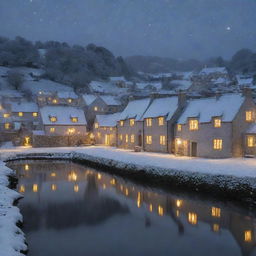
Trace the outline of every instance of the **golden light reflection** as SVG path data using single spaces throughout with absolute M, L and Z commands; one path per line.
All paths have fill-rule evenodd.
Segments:
M 183 200 L 176 200 L 176 205 L 177 207 L 181 207 L 183 202 L 181 201 Z
M 51 175 L 51 177 L 56 177 L 56 173 L 54 172 L 52 172 Z
M 25 191 L 25 186 L 23 185 L 21 185 L 19 191 L 20 193 L 24 193 Z
M 212 207 L 211 212 L 212 216 L 215 217 L 220 218 L 221 214 L 221 209 L 220 208 Z
M 149 206 L 149 211 L 152 212 L 153 210 L 153 205 L 151 203 Z
M 128 196 L 129 195 L 129 191 L 127 187 L 125 190 L 125 195 Z
M 180 211 L 178 210 L 176 210 L 176 216 L 179 217 L 180 215 Z
M 33 184 L 33 187 L 32 188 L 33 192 L 38 192 L 38 185 L 37 184 Z
M 77 185 L 74 185 L 74 192 L 77 192 L 75 193 L 79 192 L 79 185 L 75 184 Z
M 163 207 L 159 205 L 158 208 L 158 212 L 159 216 L 163 216 L 164 215 L 164 211 Z
M 57 188 L 56 184 L 52 184 L 51 186 L 51 190 L 54 191 L 58 190 L 57 189 Z
M 198 214 L 194 213 L 189 212 L 188 215 L 188 222 L 193 225 L 196 225 L 197 223 L 197 215 Z
M 220 228 L 219 224 L 213 224 L 213 231 L 215 232 L 219 232 Z
M 120 185 L 120 190 L 123 191 L 123 185 Z
M 24 168 L 27 172 L 29 169 L 29 165 L 27 164 L 25 164 Z
M 250 230 L 248 230 L 244 232 L 244 241 L 247 242 L 251 242 L 252 240 L 252 231 Z
M 101 180 L 102 176 L 99 172 L 97 175 L 98 180 Z
M 77 175 L 73 170 L 68 176 L 68 181 L 77 181 Z
M 140 208 L 141 206 L 141 194 L 142 193 L 138 192 L 137 199 L 137 207 Z
M 111 185 L 115 185 L 116 184 L 116 180 L 115 179 L 111 179 L 110 183 Z
M 103 184 L 103 188 L 105 191 L 106 187 L 106 184 Z

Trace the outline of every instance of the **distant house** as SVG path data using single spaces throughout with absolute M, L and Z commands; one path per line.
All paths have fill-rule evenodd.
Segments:
M 223 78 L 227 79 L 229 78 L 229 74 L 226 68 L 224 67 L 211 67 L 207 68 L 208 67 L 204 68 L 199 72 L 199 76 L 206 78 L 209 80 L 213 79 L 215 80 L 219 78 Z
M 121 88 L 125 88 L 126 86 L 126 84 L 127 80 L 122 76 L 120 77 L 111 77 L 109 78 L 111 83 L 116 85 L 117 87 Z
M 121 148 L 134 149 L 135 146 L 143 146 L 143 116 L 146 111 L 151 103 L 152 99 L 148 98 L 144 98 L 146 99 L 134 100 L 130 101 L 119 117 L 117 128 L 118 140 L 117 139 L 118 143 L 117 146 Z
M 22 100 L 23 96 L 23 94 L 16 90 L 0 90 L 0 98 L 1 98 L 5 101 L 11 100 L 12 101 L 18 101 Z
M 179 115 L 186 103 L 186 94 L 179 94 L 179 97 L 172 97 L 158 98 L 154 99 L 143 116 L 144 125 L 143 126 L 143 141 L 144 139 L 143 148 L 145 151 L 160 152 L 172 152 L 173 143 L 174 139 L 174 123 L 176 122 Z
M 57 93 L 56 97 L 58 104 L 62 105 L 77 106 L 81 106 L 81 100 L 78 95 L 74 92 L 70 91 L 62 91 Z
M 244 155 L 244 149 L 243 145 L 244 139 L 243 135 L 254 121 L 255 123 L 255 106 L 250 91 L 245 90 L 243 95 L 241 94 L 228 94 L 211 98 L 205 98 L 193 100 L 190 101 L 177 121 L 175 138 L 175 153 L 178 155 L 216 158 L 239 157 Z
M 108 146 L 116 146 L 117 144 L 117 122 L 119 119 L 120 113 L 113 113 L 115 114 L 101 115 L 96 115 L 93 131 L 95 139 L 96 144 L 100 144 Z

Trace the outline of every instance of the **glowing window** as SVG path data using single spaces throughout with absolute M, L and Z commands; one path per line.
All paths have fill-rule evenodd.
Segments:
M 166 136 L 162 136 L 161 134 L 160 139 L 160 145 L 166 145 Z
M 141 194 L 142 193 L 138 192 L 137 199 L 137 207 L 140 208 L 142 202 L 141 198 Z
M 71 120 L 73 123 L 77 123 L 78 121 L 78 117 L 72 117 Z
M 219 224 L 213 224 L 213 231 L 215 232 L 219 232 L 220 228 Z
M 97 134 L 98 138 L 101 138 L 101 133 L 99 131 Z
M 33 192 L 38 192 L 38 185 L 37 184 L 33 184 L 33 187 L 32 188 Z
M 135 119 L 130 119 L 130 126 L 134 126 L 135 122 Z
M 253 112 L 251 111 L 246 111 L 246 121 L 248 122 L 252 122 L 253 120 Z
M 5 122 L 4 127 L 6 130 L 10 129 L 10 123 L 6 123 Z
M 252 231 L 250 230 L 248 230 L 244 232 L 244 241 L 247 242 L 251 242 L 252 240 Z
M 68 103 L 72 103 L 72 99 L 70 97 L 68 100 Z
M 222 150 L 222 147 L 223 143 L 222 139 L 214 139 L 213 142 L 213 149 L 216 150 Z
M 23 185 L 21 185 L 19 191 L 20 193 L 24 193 L 25 191 L 25 186 Z
M 250 147 L 254 147 L 254 136 L 247 136 L 247 146 Z
M 55 128 L 53 127 L 51 127 L 50 130 L 51 133 L 54 133 L 55 132 Z
M 176 205 L 178 208 L 182 206 L 182 200 L 176 200 Z
M 55 116 L 50 116 L 50 121 L 53 122 L 57 122 L 57 117 Z
M 37 117 L 38 115 L 38 113 L 37 112 L 33 112 L 32 115 L 33 117 Z
M 198 123 L 199 124 L 198 120 L 194 119 L 190 119 L 192 120 L 189 120 L 189 130 L 193 131 L 198 130 L 198 125 L 199 127 Z
M 196 225 L 197 223 L 197 215 L 198 214 L 194 213 L 189 212 L 188 215 L 188 222 L 193 225 Z
M 146 126 L 148 127 L 152 126 L 152 119 L 151 118 L 147 118 L 146 121 Z
M 121 133 L 119 136 L 120 141 L 121 140 L 123 140 L 123 135 Z
M 4 112 L 3 117 L 6 118 L 10 117 L 10 114 L 9 113 L 5 113 Z
M 67 131 L 69 135 L 76 133 L 75 132 L 75 128 L 69 128 Z
M 182 129 L 182 125 L 181 124 L 177 124 L 177 131 L 181 131 Z
M 159 126 L 163 126 L 164 124 L 164 117 L 160 117 L 159 116 L 158 121 Z
M 219 218 L 221 215 L 221 209 L 220 208 L 212 207 L 211 211 L 211 215 L 214 217 L 215 217 Z
M 120 121 L 120 126 L 124 126 L 124 121 Z
M 153 210 L 153 205 L 151 203 L 149 206 L 149 211 L 152 212 Z
M 23 116 L 23 112 L 18 112 L 18 116 L 21 117 Z
M 158 208 L 158 212 L 159 216 L 163 216 L 164 215 L 164 211 L 163 207 L 159 205 Z
M 79 192 L 79 185 L 75 184 L 74 187 L 74 192 L 77 192 L 75 193 Z
M 129 141 L 129 137 L 127 133 L 125 136 L 125 142 L 128 143 Z
M 56 184 L 52 184 L 51 186 L 51 190 L 54 191 L 58 190 L 57 189 L 57 185 Z
M 131 136 L 131 143 L 134 143 L 135 141 L 135 135 L 133 133 Z
M 221 126 L 221 119 L 217 118 L 215 118 L 214 121 L 214 127 L 216 128 L 220 128 Z
M 152 136 L 146 136 L 146 143 L 148 144 L 152 144 Z
M 98 129 L 99 128 L 99 124 L 97 123 L 95 123 L 95 129 Z
M 53 99 L 52 102 L 52 103 L 57 104 L 58 103 L 57 99 Z
M 98 107 L 96 105 L 94 108 L 94 111 L 98 111 Z

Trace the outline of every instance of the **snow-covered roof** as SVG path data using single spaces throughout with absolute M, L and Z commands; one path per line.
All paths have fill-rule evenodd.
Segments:
M 4 97 L 15 98 L 13 97 L 17 98 L 21 98 L 23 97 L 21 93 L 19 91 L 15 90 L 10 90 L 6 89 L 8 90 L 0 90 L 0 96 Z
M 187 80 L 174 80 L 169 83 L 172 85 L 177 87 L 174 89 L 179 90 L 186 90 L 190 88 L 192 84 L 192 82 Z
M 97 98 L 97 96 L 90 94 L 85 94 L 83 95 L 82 96 L 82 97 L 86 105 L 89 105 L 93 103 Z
M 116 126 L 119 119 L 121 113 L 119 112 L 117 113 L 105 115 L 98 115 L 96 116 L 96 120 L 100 127 L 112 127 Z
M 126 79 L 122 76 L 118 77 L 111 77 L 109 78 L 111 82 L 120 82 L 118 81 L 126 82 Z
M 143 115 L 147 109 L 149 105 L 151 100 L 150 98 L 145 98 L 147 99 L 142 99 L 138 100 L 130 101 L 124 110 L 121 114 L 119 118 L 119 120 L 123 120 L 133 118 L 137 121 L 142 119 Z
M 113 96 L 105 95 L 100 95 L 102 96 L 98 96 L 108 105 L 121 105 L 121 102 Z
M 161 116 L 166 117 L 167 120 L 170 120 L 173 115 L 177 109 L 178 107 L 178 97 L 167 97 L 163 98 L 157 98 L 153 100 L 153 101 L 143 116 L 143 118 L 152 118 L 159 117 Z
M 192 118 L 194 117 L 198 118 L 201 123 L 207 122 L 211 121 L 213 117 L 220 116 L 224 122 L 229 122 L 233 120 L 235 116 L 238 112 L 241 106 L 244 101 L 244 97 L 240 94 L 228 94 L 221 96 L 217 99 L 216 97 L 212 98 L 207 98 L 192 100 L 190 101 L 185 110 L 179 118 L 178 123 L 182 124 L 186 123 L 188 118 Z
M 151 86 L 157 89 L 158 90 L 160 90 L 162 86 L 161 82 L 138 82 L 140 83 L 136 83 L 137 88 L 143 90 L 141 89 L 146 89 L 147 86 Z
M 226 74 L 228 73 L 226 68 L 224 67 L 211 67 L 207 68 L 203 68 L 200 72 L 199 74 L 202 75 L 208 75 L 214 73 L 219 73 Z
M 81 109 L 73 107 L 65 106 L 45 106 L 41 108 L 40 107 L 41 118 L 42 116 L 42 121 L 44 125 L 73 125 L 71 126 L 78 125 L 86 125 L 87 123 L 85 117 L 84 111 Z M 79 122 L 73 123 L 71 119 L 73 117 L 77 117 Z M 52 122 L 50 121 L 50 117 L 56 117 L 57 121 L 56 122 Z
M 12 113 L 13 112 L 38 112 L 38 105 L 36 103 L 32 102 L 10 102 L 11 106 Z
M 212 82 L 217 85 L 220 84 L 225 84 L 231 82 L 229 80 L 221 77 L 219 77 L 219 78 L 215 80 L 213 78 Z
M 57 93 L 58 98 L 71 99 L 77 99 L 78 97 L 78 96 L 75 92 L 71 91 L 62 91 Z

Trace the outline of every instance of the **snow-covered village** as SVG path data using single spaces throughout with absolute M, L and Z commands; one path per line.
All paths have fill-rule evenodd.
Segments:
M 188 1 L 168 0 L 125 0 L 119 1 L 87 0 L 61 1 L 39 0 L 0 0 L 0 121 L 0 256 L 99 256 L 103 255 L 146 256 L 206 256 L 256 256 L 256 49 L 255 44 L 256 2 L 248 0 L 192 0 Z

